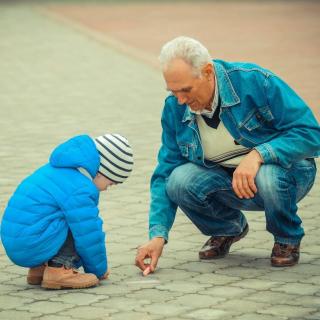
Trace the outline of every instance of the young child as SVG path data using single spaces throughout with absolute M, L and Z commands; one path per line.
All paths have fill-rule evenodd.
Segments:
M 43 287 L 52 289 L 71 288 L 85 288 L 97 285 L 100 280 L 107 278 L 108 270 L 105 242 L 105 235 L 102 228 L 103 223 L 99 215 L 98 203 L 99 199 L 99 192 L 105 190 L 111 185 L 121 183 L 130 175 L 133 165 L 133 154 L 127 139 L 118 134 L 107 134 L 93 139 L 87 135 L 76 136 L 58 146 L 51 155 L 48 163 L 41 167 L 21 182 L 9 201 L 2 219 L 1 230 L 1 237 L 3 245 L 9 258 L 17 265 L 30 268 L 26 279 L 29 284 L 39 284 Z M 86 273 L 80 274 L 74 269 L 82 265 Z

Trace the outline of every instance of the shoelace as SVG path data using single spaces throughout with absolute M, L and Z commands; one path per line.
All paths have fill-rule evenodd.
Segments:
M 279 243 L 276 243 L 274 247 L 274 253 L 277 255 L 287 255 L 289 253 L 288 250 L 288 245 Z
M 210 240 L 208 244 L 216 246 L 218 246 L 224 241 L 226 237 L 215 237 L 211 239 Z
M 75 274 L 79 273 L 79 271 L 73 268 L 70 268 L 64 265 L 63 264 L 63 268 L 66 270 L 72 270 L 73 274 Z

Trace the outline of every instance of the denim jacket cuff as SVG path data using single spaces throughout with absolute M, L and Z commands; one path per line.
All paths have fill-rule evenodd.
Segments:
M 267 164 L 270 163 L 278 163 L 278 159 L 276 155 L 273 150 L 271 145 L 267 143 L 265 143 L 253 148 L 257 151 L 258 151 L 263 160 L 263 163 Z
M 165 243 L 169 242 L 168 241 L 168 229 L 165 227 L 161 225 L 155 225 L 151 227 L 149 231 L 149 238 L 150 240 L 156 237 L 161 237 L 165 239 Z

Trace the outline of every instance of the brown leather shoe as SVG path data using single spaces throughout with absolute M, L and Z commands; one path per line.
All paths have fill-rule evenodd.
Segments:
M 54 267 L 46 266 L 43 277 L 43 282 L 42 280 L 41 286 L 45 288 L 54 289 L 70 288 L 74 289 L 79 288 L 86 288 L 94 286 L 98 284 L 99 282 L 98 278 L 94 274 L 88 273 L 82 274 L 75 270 L 71 268 L 66 268 L 65 266 L 59 267 Z
M 292 245 L 277 243 L 277 241 L 274 245 L 271 256 L 271 265 L 275 267 L 283 267 L 292 266 L 298 263 L 299 259 L 299 253 L 300 245 Z
M 45 265 L 41 265 L 43 266 L 40 266 L 32 268 L 29 269 L 27 277 L 27 283 L 31 285 L 40 285 L 43 279 L 43 274 L 45 269 Z
M 242 238 L 246 236 L 249 230 L 249 228 L 248 224 L 247 224 L 241 234 L 240 234 L 236 236 L 212 236 L 203 246 L 199 252 L 199 258 L 202 260 L 208 260 L 222 258 L 226 256 L 229 252 L 230 247 L 233 243 L 238 241 Z

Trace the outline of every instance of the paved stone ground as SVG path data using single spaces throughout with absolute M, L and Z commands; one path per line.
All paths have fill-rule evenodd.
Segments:
M 29 319 L 58 320 L 85 319 L 169 319 L 220 319 L 259 320 L 304 319 L 315 320 L 320 318 L 320 263 L 318 230 L 320 225 L 319 208 L 320 182 L 318 178 L 311 193 L 301 202 L 300 206 L 306 232 L 302 247 L 301 264 L 291 269 L 278 269 L 270 267 L 268 258 L 273 244 L 271 236 L 265 232 L 265 223 L 262 213 L 246 213 L 252 230 L 247 237 L 233 246 L 232 252 L 227 258 L 211 263 L 200 263 L 197 258 L 197 251 L 206 238 L 198 233 L 180 211 L 156 273 L 146 278 L 133 266 L 136 246 L 147 240 L 148 187 L 150 175 L 155 164 L 160 132 L 159 120 L 162 102 L 165 95 L 163 82 L 158 71 L 149 65 L 117 50 L 99 39 L 50 18 L 32 6 L 22 5 L 0 4 L 0 187 L 0 213 L 4 210 L 6 204 L 17 183 L 27 174 L 46 161 L 53 147 L 64 139 L 76 134 L 88 133 L 94 136 L 109 131 L 117 131 L 127 135 L 133 144 L 136 157 L 136 169 L 131 178 L 122 186 L 113 188 L 101 196 L 101 214 L 104 219 L 111 272 L 110 279 L 94 289 L 51 291 L 27 285 L 25 279 L 27 270 L 13 265 L 5 255 L 2 246 L 0 250 L 0 319 Z M 312 68 L 309 72 L 310 79 L 317 75 Z

